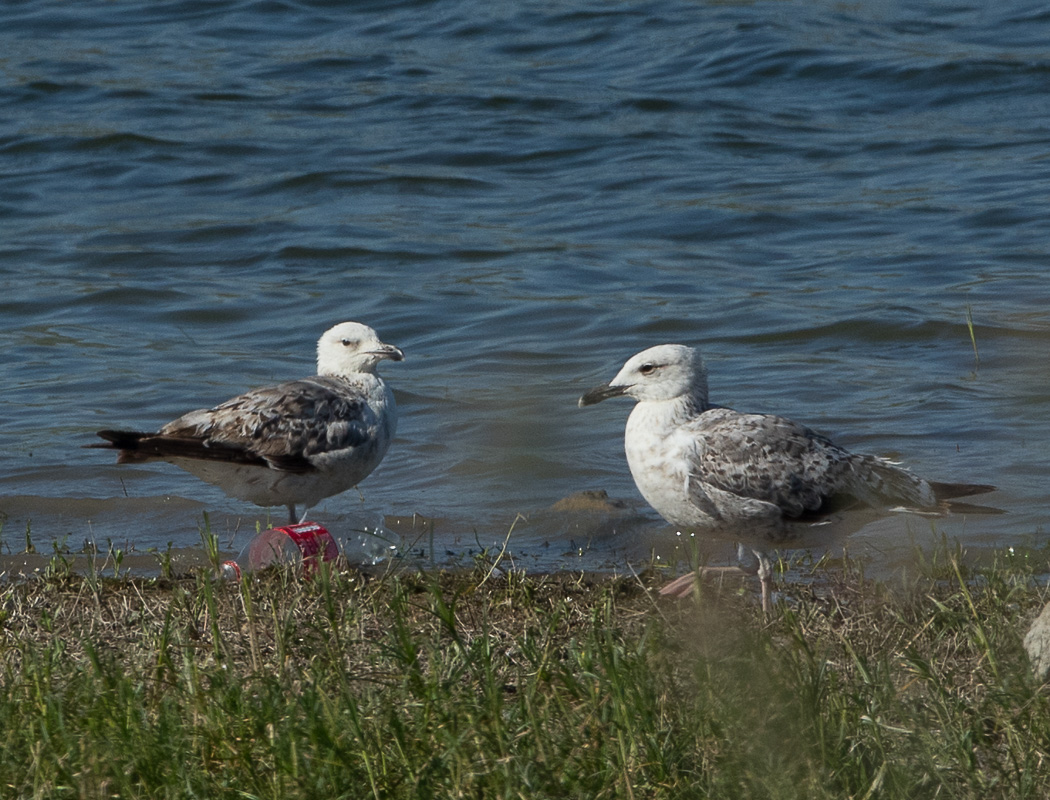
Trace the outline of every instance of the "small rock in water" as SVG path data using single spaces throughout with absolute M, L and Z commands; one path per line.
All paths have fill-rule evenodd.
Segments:
M 571 494 L 551 505 L 549 511 L 566 512 L 578 512 L 582 511 L 595 512 L 621 512 L 629 509 L 628 504 L 621 500 L 614 500 L 610 498 L 605 490 L 586 490 Z

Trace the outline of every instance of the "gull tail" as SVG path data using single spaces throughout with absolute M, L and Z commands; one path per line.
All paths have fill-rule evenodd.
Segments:
M 102 430 L 97 432 L 98 436 L 106 441 L 85 445 L 86 448 L 115 449 L 119 451 L 116 463 L 130 463 L 146 461 L 151 457 L 161 457 L 159 452 L 146 452 L 144 448 L 140 452 L 140 445 L 144 440 L 157 435 L 145 432 L 114 430 Z
M 931 508 L 937 506 L 937 498 L 934 490 L 928 482 L 892 462 L 875 456 L 857 455 L 851 459 L 852 477 L 849 490 L 861 501 L 875 508 L 884 507 L 895 504 L 920 508 Z
M 182 458 L 265 465 L 263 458 L 242 448 L 206 440 L 169 436 L 157 433 L 111 430 L 101 430 L 96 434 L 107 442 L 87 445 L 87 447 L 119 450 L 116 463 L 138 463 L 154 459 L 169 460 L 173 458 Z
M 210 461 L 259 466 L 294 473 L 309 473 L 317 469 L 306 456 L 297 454 L 264 454 L 239 446 L 215 441 L 209 439 L 174 436 L 157 433 L 111 430 L 101 430 L 96 434 L 107 442 L 89 444 L 84 447 L 118 450 L 117 463 L 139 463 L 153 460 L 192 459 L 200 461 Z
M 929 484 L 938 501 L 946 501 L 958 498 L 988 493 L 996 490 L 996 486 L 981 484 L 949 483 L 930 481 Z
M 954 513 L 984 514 L 989 515 L 1007 513 L 1002 509 L 995 507 L 956 501 L 956 498 L 967 497 L 988 493 L 997 490 L 995 486 L 983 484 L 948 483 L 930 481 L 930 485 L 934 492 L 938 501 L 942 508 Z
M 928 481 L 887 460 L 873 456 L 856 456 L 852 463 L 853 482 L 850 488 L 858 499 L 876 508 L 897 505 L 916 510 L 953 511 L 983 511 L 987 513 L 1002 513 L 998 510 L 962 503 L 950 502 L 958 498 L 968 497 L 994 491 L 996 487 L 984 484 L 951 483 Z

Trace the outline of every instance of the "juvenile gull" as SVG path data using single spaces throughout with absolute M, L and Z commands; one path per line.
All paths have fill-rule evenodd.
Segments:
M 213 408 L 192 411 L 167 424 L 155 433 L 113 430 L 97 432 L 107 442 L 89 446 L 119 450 L 117 463 L 166 460 L 217 486 L 232 497 L 264 506 L 285 505 L 291 522 L 297 522 L 295 505 L 304 505 L 304 511 L 321 500 L 354 487 L 374 470 L 385 454 L 396 430 L 396 406 L 390 389 L 375 370 L 381 360 L 403 361 L 402 349 L 382 342 L 372 328 L 356 322 L 344 322 L 324 332 L 317 345 L 317 376 L 248 391 Z
M 851 453 L 802 425 L 776 415 L 743 413 L 712 405 L 708 399 L 707 372 L 697 349 L 668 343 L 653 347 L 630 358 L 610 383 L 596 387 L 578 399 L 581 407 L 624 395 L 637 401 L 625 428 L 625 451 L 633 479 L 646 501 L 671 524 L 684 529 L 741 542 L 758 557 L 764 610 L 768 610 L 771 586 L 771 565 L 766 552 L 800 533 L 790 522 L 809 518 L 841 499 L 854 499 L 874 507 L 904 506 L 915 509 L 939 509 L 947 499 L 993 491 L 989 485 L 931 483 L 881 457 Z M 677 593 L 686 585 L 681 578 L 663 589 L 664 593 Z

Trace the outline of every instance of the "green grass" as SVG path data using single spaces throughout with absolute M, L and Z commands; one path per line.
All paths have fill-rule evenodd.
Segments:
M 877 585 L 853 573 L 829 572 L 811 585 L 787 587 L 791 598 L 766 622 L 753 597 L 707 588 L 699 601 L 659 602 L 642 584 L 661 581 L 563 576 L 490 576 L 489 564 L 465 573 L 363 577 L 347 570 L 304 582 L 277 573 L 238 585 L 217 584 L 200 575 L 144 580 L 73 575 L 59 564 L 41 579 L 0 589 L 0 797 L 401 798 L 1044 798 L 1050 795 L 1050 712 L 1045 688 L 1032 679 L 1019 640 L 1045 599 L 1027 559 L 1005 557 L 980 570 L 966 570 L 950 552 L 927 566 L 928 576 L 906 588 Z
M 966 315 L 967 327 L 973 350 L 975 359 L 975 370 L 979 368 L 980 364 L 980 359 L 977 345 L 973 320 L 972 315 L 972 307 L 968 304 L 966 307 Z

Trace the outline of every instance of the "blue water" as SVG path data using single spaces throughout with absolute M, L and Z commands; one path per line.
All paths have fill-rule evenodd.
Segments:
M 10 3 L 0 9 L 0 340 L 4 367 L 0 405 L 0 552 L 60 543 L 119 542 L 128 548 L 195 547 L 204 513 L 235 550 L 263 514 L 165 464 L 118 468 L 108 453 L 81 449 L 100 427 L 154 428 L 188 409 L 212 405 L 249 387 L 310 374 L 317 335 L 339 320 L 364 320 L 406 351 L 405 363 L 385 365 L 402 413 L 398 437 L 382 466 L 356 491 L 328 500 L 310 515 L 338 533 L 413 513 L 434 520 L 433 535 L 401 542 L 403 552 L 452 563 L 504 541 L 524 568 L 614 567 L 644 559 L 672 535 L 640 501 L 621 454 L 626 402 L 579 411 L 574 400 L 644 346 L 669 341 L 700 345 L 708 358 L 714 402 L 792 416 L 855 449 L 894 456 L 929 478 L 994 483 L 1002 488 L 987 500 L 1009 513 L 928 521 L 900 516 L 858 523 L 846 538 L 895 560 L 918 536 L 944 534 L 972 548 L 1043 544 L 1048 509 L 1050 302 L 1050 12 L 1037 3 L 625 2 L 157 2 Z M 573 492 L 598 489 L 632 506 L 632 514 L 577 517 L 543 510 Z M 972 313 L 979 363 L 966 324 Z

